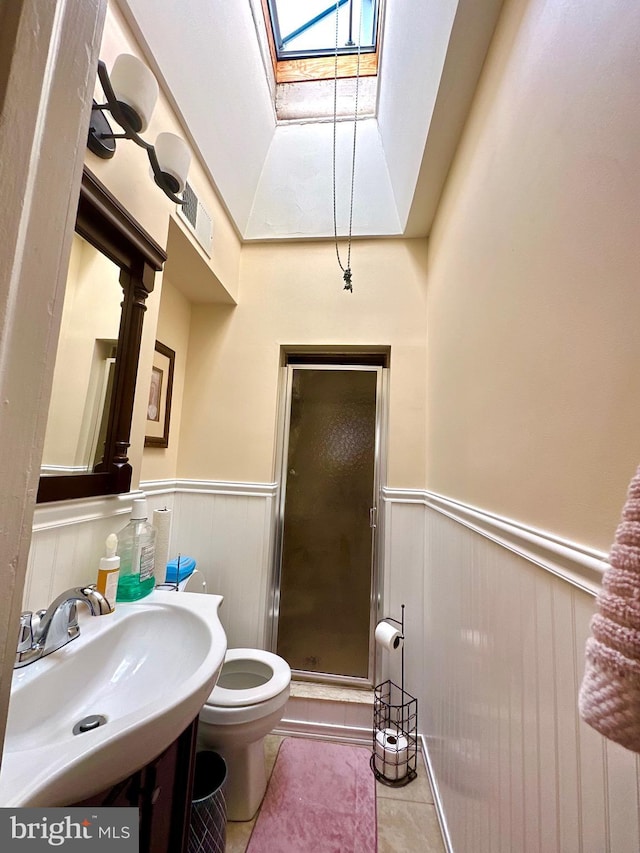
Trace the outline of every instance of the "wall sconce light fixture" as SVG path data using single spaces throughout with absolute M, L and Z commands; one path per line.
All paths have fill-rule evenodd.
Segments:
M 110 77 L 103 61 L 98 62 L 98 74 L 106 101 L 103 105 L 93 101 L 92 112 L 87 145 L 92 152 L 103 159 L 110 159 L 115 154 L 117 138 L 130 139 L 146 150 L 155 182 L 171 200 L 178 204 L 183 204 L 183 200 L 177 195 L 184 190 L 191 156 L 189 148 L 182 138 L 172 133 L 164 132 L 158 135 L 154 146 L 144 140 L 139 134 L 147 129 L 158 95 L 158 84 L 152 73 L 137 57 L 122 53 L 116 58 Z M 105 112 L 109 112 L 124 133 L 114 134 Z

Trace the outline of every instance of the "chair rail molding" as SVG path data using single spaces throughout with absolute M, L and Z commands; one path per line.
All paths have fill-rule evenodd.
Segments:
M 531 527 L 521 523 L 427 490 L 410 490 L 383 488 L 382 495 L 385 504 L 419 504 L 448 517 L 572 584 L 580 589 L 593 595 L 599 591 L 603 574 L 607 566 L 607 554 L 561 538 L 552 533 Z
M 140 484 L 140 489 L 150 496 L 154 495 L 180 493 L 193 493 L 231 495 L 250 497 L 274 497 L 277 492 L 277 483 L 259 483 L 205 480 L 180 479 L 170 480 L 163 480 L 145 481 Z
M 131 512 L 133 499 L 142 498 L 146 495 L 140 490 L 117 495 L 109 496 L 102 496 L 41 504 L 37 505 L 34 514 L 33 533 L 56 528 L 65 528 L 73 525 L 87 523 L 115 517 L 126 516 Z

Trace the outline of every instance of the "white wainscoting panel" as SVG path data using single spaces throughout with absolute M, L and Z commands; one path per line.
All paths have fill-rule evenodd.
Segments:
M 110 533 L 116 532 L 126 524 L 130 515 L 133 498 L 142 496 L 137 492 L 119 496 L 39 504 L 35 509 L 32 538 L 23 601 L 23 609 L 31 611 L 47 607 L 54 597 L 67 588 L 96 582 L 100 556 L 104 555 L 105 540 Z
M 584 647 L 594 606 L 594 593 L 604 566 L 604 555 L 424 492 L 386 492 L 385 499 L 387 528 L 386 565 L 391 599 L 423 597 L 424 664 L 416 687 L 410 622 L 406 650 L 407 687 L 417 693 L 420 709 L 420 725 L 451 850 L 461 853 L 634 853 L 640 850 L 640 768 L 638 756 L 606 740 L 581 721 L 576 706 L 583 671 Z M 411 555 L 420 553 L 420 545 L 409 546 L 405 538 L 425 536 L 422 587 L 417 590 Z M 420 525 L 415 509 L 422 503 L 425 523 Z
M 428 653 L 424 638 L 424 611 L 421 591 L 424 573 L 425 551 L 425 528 L 426 518 L 424 502 L 408 500 L 384 501 L 384 575 L 382 595 L 382 615 L 401 620 L 401 604 L 405 605 L 405 638 L 404 647 L 405 677 L 404 688 L 410 694 L 417 697 L 423 681 L 424 655 Z M 376 646 L 376 684 L 389 679 L 401 687 L 401 650 L 389 651 Z
M 276 488 L 273 484 L 228 483 L 177 480 L 170 483 L 148 482 L 140 485 L 147 495 L 150 507 L 156 509 L 166 505 L 173 510 L 170 549 L 171 559 L 180 554 L 193 557 L 207 584 L 208 591 L 222 595 L 224 600 L 220 610 L 220 618 L 226 633 L 229 647 L 264 648 L 271 551 L 271 534 Z
M 226 631 L 229 647 L 265 647 L 265 628 L 270 568 L 272 515 L 275 504 L 276 485 L 175 480 L 142 483 L 139 491 L 117 496 L 42 505 L 36 508 L 26 585 L 23 600 L 24 609 L 34 610 L 46 607 L 57 594 L 70 587 L 95 582 L 107 535 L 121 529 L 128 521 L 133 499 L 147 495 L 150 519 L 153 510 L 166 507 L 172 510 L 170 558 L 182 554 L 194 558 L 207 583 L 208 591 L 224 595 L 219 617 Z

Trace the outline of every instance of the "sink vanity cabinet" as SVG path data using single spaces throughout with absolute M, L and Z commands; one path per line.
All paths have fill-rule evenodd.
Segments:
M 75 640 L 14 671 L 0 772 L 0 807 L 83 806 L 135 806 L 139 812 L 141 853 L 184 853 L 188 841 L 195 759 L 195 742 L 198 716 L 218 677 L 226 652 L 226 637 L 218 616 L 222 597 L 156 590 L 139 602 L 119 604 L 113 613 L 95 618 L 84 607 L 78 615 L 81 630 Z
M 86 799 L 69 805 L 78 806 L 123 807 L 138 807 L 139 813 L 140 853 L 186 853 L 189 833 L 197 727 L 197 718 L 172 744 L 155 759 L 139 770 L 106 790 Z

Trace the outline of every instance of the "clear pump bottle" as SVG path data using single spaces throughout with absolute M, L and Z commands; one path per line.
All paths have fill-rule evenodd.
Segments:
M 130 521 L 118 534 L 118 553 L 120 557 L 120 574 L 117 590 L 117 602 L 135 601 L 147 595 L 154 589 L 155 583 L 154 572 L 156 531 L 147 520 L 148 515 L 146 499 L 134 499 Z

